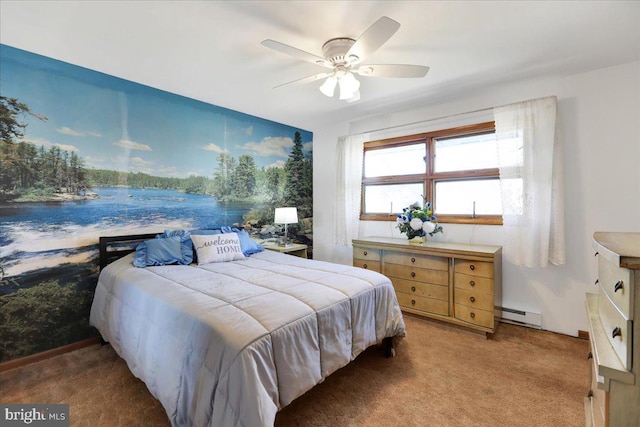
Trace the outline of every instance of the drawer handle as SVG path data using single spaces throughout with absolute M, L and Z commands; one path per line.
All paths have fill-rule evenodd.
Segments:
M 475 297 L 471 296 L 470 299 L 470 300 L 472 303 L 475 302 Z
M 411 260 L 412 263 L 415 263 L 416 259 L 415 261 L 415 258 L 412 257 Z
M 415 272 L 411 272 L 410 274 L 412 278 L 415 278 L 416 274 Z
M 363 253 L 364 256 L 368 255 L 368 252 L 365 250 Z
M 590 351 L 587 356 L 587 360 L 593 359 L 593 355 L 591 351 Z
M 416 290 L 415 286 L 412 286 L 411 289 L 412 292 L 415 292 Z
M 475 313 L 473 312 L 471 312 L 470 315 L 471 318 L 475 318 Z
M 620 280 L 614 285 L 614 292 L 618 292 L 616 291 L 623 289 L 623 282 L 624 281 Z
M 365 262 L 365 264 L 363 264 L 363 268 L 366 269 L 368 268 L 368 266 Z
M 416 301 L 415 300 L 411 300 L 411 304 L 414 305 L 416 304 Z
M 615 338 L 619 336 L 621 337 L 622 333 L 621 328 L 619 327 L 615 327 L 612 332 L 612 338 Z
M 472 280 L 468 283 L 470 283 L 470 286 L 475 286 L 475 284 L 476 284 L 474 280 Z
M 599 279 L 596 279 L 594 283 L 596 285 L 598 285 L 599 281 Z
M 599 254 L 599 252 L 595 252 L 594 256 L 598 256 Z
M 476 266 L 475 268 L 475 265 L 471 264 L 473 265 L 469 265 L 471 266 L 469 267 L 471 270 L 475 270 Z

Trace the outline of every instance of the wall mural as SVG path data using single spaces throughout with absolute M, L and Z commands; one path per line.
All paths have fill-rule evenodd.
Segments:
M 288 226 L 289 239 L 312 246 L 312 133 L 169 93 L 0 44 L 0 126 L 1 133 L 0 160 L 0 363 L 82 340 L 97 334 L 87 321 L 98 275 L 97 246 L 98 236 L 161 232 L 166 229 L 194 229 L 239 224 L 249 229 L 254 238 L 271 242 L 282 236 L 282 226 L 273 224 L 275 206 L 297 206 L 299 222 Z

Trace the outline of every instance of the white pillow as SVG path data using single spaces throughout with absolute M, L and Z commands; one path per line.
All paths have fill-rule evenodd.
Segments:
M 197 254 L 197 264 L 201 265 L 213 262 L 223 262 L 244 259 L 245 257 L 242 251 L 239 238 L 236 233 L 223 233 L 225 234 L 207 235 L 191 235 L 191 239 Z

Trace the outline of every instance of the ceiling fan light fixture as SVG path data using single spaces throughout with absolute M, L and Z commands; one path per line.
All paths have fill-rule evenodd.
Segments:
M 329 76 L 325 81 L 319 88 L 321 92 L 325 95 L 329 97 L 333 97 L 336 85 L 337 85 L 338 81 L 339 80 L 335 77 L 333 76 Z
M 360 100 L 360 94 L 359 90 L 357 90 L 353 97 L 350 98 L 346 100 L 347 103 L 351 103 Z
M 346 72 L 344 76 L 339 79 L 338 81 L 340 88 L 340 100 L 348 100 L 354 97 L 359 90 L 360 83 L 351 72 Z

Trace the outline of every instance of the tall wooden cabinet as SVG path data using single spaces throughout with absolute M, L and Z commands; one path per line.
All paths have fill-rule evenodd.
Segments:
M 403 311 L 467 327 L 485 333 L 493 333 L 500 318 L 502 265 L 501 247 L 497 246 L 445 243 L 428 241 L 421 244 L 408 243 L 406 239 L 376 237 L 353 240 L 353 265 L 382 273 L 391 279 L 400 305 Z
M 593 362 L 591 366 L 591 385 L 585 407 L 587 426 L 607 427 L 640 426 L 640 233 L 610 233 L 596 232 L 593 241 L 598 267 L 598 294 L 586 293 L 586 308 L 589 322 L 590 356 Z

